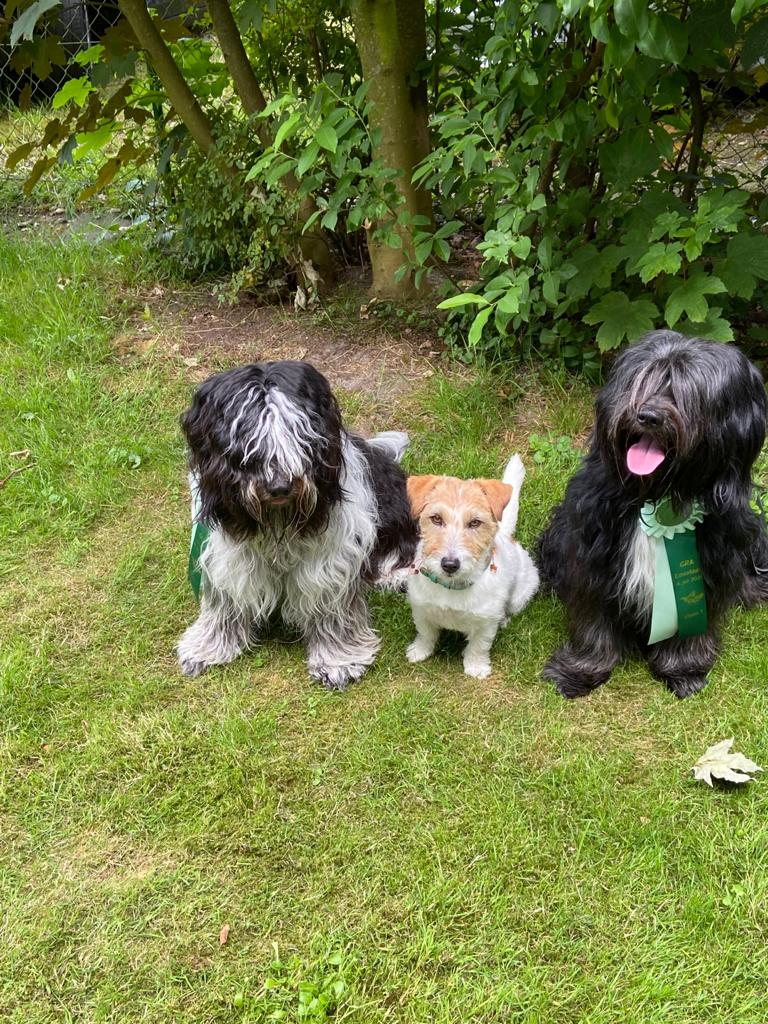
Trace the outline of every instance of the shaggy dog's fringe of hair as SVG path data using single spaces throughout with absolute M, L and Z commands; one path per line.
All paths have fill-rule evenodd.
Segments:
M 275 612 L 305 639 L 310 674 L 329 688 L 340 689 L 363 674 L 378 652 L 379 639 L 371 627 L 366 598 L 366 585 L 403 580 L 415 554 L 417 537 L 406 494 L 405 475 L 396 463 L 408 439 L 395 431 L 368 442 L 346 431 L 327 380 L 308 363 L 283 361 L 258 363 L 213 376 L 200 387 L 182 421 L 188 444 L 190 468 L 198 495 L 198 518 L 212 530 L 201 559 L 202 591 L 200 615 L 177 644 L 182 672 L 196 676 L 211 665 L 227 663 L 254 644 Z
M 588 453 L 540 540 L 538 558 L 543 584 L 558 594 L 566 605 L 570 639 L 551 659 L 543 672 L 566 698 L 586 694 L 605 681 L 624 654 L 639 653 L 670 690 L 681 698 L 702 689 L 719 651 L 719 625 L 726 611 L 735 605 L 752 606 L 768 600 L 768 537 L 764 521 L 752 509 L 752 468 L 764 442 L 766 429 L 766 391 L 758 371 L 737 348 L 658 330 L 647 336 L 620 355 L 597 399 L 595 424 Z M 702 636 L 676 637 L 648 646 L 655 566 L 650 541 L 638 528 L 642 504 L 668 495 L 680 509 L 700 500 L 706 514 L 696 533 L 708 609 L 708 629 Z M 627 471 L 627 450 L 644 435 L 666 454 L 660 466 L 644 477 Z

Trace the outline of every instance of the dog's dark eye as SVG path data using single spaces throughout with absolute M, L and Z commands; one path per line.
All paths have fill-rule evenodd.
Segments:
M 478 519 L 479 518 L 474 518 L 468 522 L 467 527 L 469 529 L 475 529 L 479 528 L 482 524 L 482 520 Z
M 436 514 L 431 516 L 430 515 L 430 520 L 434 525 L 439 527 L 444 525 L 442 517 Z

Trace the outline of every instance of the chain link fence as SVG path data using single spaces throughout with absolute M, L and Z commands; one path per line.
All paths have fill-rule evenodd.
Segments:
M 107 30 L 118 23 L 121 17 L 118 0 L 59 0 L 57 6 L 41 19 L 36 28 L 34 42 L 22 42 L 12 50 L 9 40 L 10 24 L 3 35 L 3 22 L 0 16 L 0 107 L 12 105 L 24 108 L 47 102 L 70 75 L 81 75 L 84 71 L 77 66 L 66 67 L 69 58 L 99 42 Z M 201 4 L 195 0 L 148 0 L 147 6 L 165 19 L 200 14 Z
M 0 37 L 0 106 L 17 106 L 25 108 L 47 102 L 71 73 L 82 74 L 82 69 L 66 67 L 69 58 L 95 44 L 106 30 L 117 22 L 121 16 L 117 0 L 60 0 L 59 4 L 37 25 L 33 42 L 23 41 L 11 49 L 8 33 Z

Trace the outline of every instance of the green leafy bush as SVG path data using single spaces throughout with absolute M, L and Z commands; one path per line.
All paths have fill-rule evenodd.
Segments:
M 351 97 L 341 93 L 341 78 L 331 75 L 320 83 L 308 100 L 290 92 L 283 94 L 268 105 L 262 115 L 265 120 L 278 115 L 281 119 L 272 144 L 251 166 L 246 181 L 262 181 L 269 187 L 274 187 L 291 171 L 299 180 L 299 196 L 315 196 L 317 209 L 304 225 L 305 231 L 318 221 L 322 228 L 347 234 L 370 228 L 373 238 L 399 248 L 402 241 L 396 230 L 398 222 L 400 198 L 394 184 L 398 172 L 372 158 L 373 143 L 366 119 L 370 108 L 366 98 L 367 86 L 361 85 Z
M 484 66 L 470 83 L 459 81 L 443 93 L 441 111 L 434 119 L 435 145 L 415 176 L 434 191 L 445 217 L 470 214 L 483 236 L 477 247 L 483 258 L 477 278 L 440 305 L 450 313 L 445 335 L 452 344 L 465 344 L 474 356 L 534 348 L 556 354 L 572 365 L 595 368 L 600 353 L 661 325 L 727 342 L 754 303 L 764 303 L 768 278 L 768 239 L 763 232 L 768 211 L 759 174 L 750 177 L 715 162 L 707 152 L 705 130 L 727 87 L 753 93 L 768 42 L 768 19 L 749 17 L 760 2 L 682 4 L 667 0 L 650 8 L 639 0 L 560 0 L 535 4 L 502 4 L 488 28 Z M 743 133 L 760 128 L 759 117 L 752 128 L 747 120 L 730 127 Z
M 259 151 L 256 133 L 249 122 L 241 121 L 218 126 L 217 149 L 222 158 L 205 157 L 194 147 L 182 146 L 161 177 L 161 227 L 169 234 L 171 247 L 185 270 L 192 274 L 213 273 L 226 276 L 219 293 L 232 300 L 239 291 L 267 283 L 282 274 L 288 264 L 297 262 L 298 232 L 296 225 L 296 197 L 284 191 L 277 182 L 252 181 L 244 189 L 243 176 Z

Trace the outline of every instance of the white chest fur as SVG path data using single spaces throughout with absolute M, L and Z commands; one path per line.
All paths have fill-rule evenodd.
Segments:
M 647 612 L 652 607 L 655 580 L 656 540 L 645 533 L 638 522 L 629 552 L 624 574 L 621 581 L 621 591 L 619 598 L 623 607 L 642 613 Z

